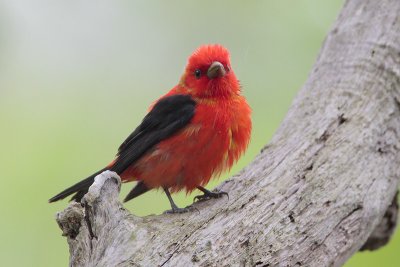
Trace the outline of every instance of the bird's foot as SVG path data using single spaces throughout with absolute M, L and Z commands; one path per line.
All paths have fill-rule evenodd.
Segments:
M 177 214 L 186 213 L 191 211 L 196 210 L 198 209 L 192 206 L 188 206 L 184 208 L 179 208 L 174 202 L 172 198 L 168 189 L 165 186 L 164 191 L 168 198 L 172 209 L 170 210 L 165 211 L 164 214 Z
M 203 195 L 199 195 L 194 197 L 193 202 L 198 202 L 205 201 L 211 199 L 215 199 L 220 198 L 224 196 L 227 196 L 229 201 L 229 195 L 227 192 L 221 191 L 212 192 L 207 190 L 201 190 L 205 193 Z
M 189 206 L 188 206 L 184 208 L 180 208 L 176 206 L 174 208 L 173 206 L 171 210 L 168 210 L 164 211 L 164 214 L 180 214 L 194 211 L 198 211 L 195 207 Z

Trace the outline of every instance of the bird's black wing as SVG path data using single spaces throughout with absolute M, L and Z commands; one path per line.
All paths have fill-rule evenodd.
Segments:
M 110 169 L 120 174 L 141 157 L 145 153 L 155 145 L 161 141 L 171 136 L 188 124 L 191 120 L 195 113 L 195 101 L 188 95 L 171 95 L 163 98 L 159 100 L 145 117 L 142 122 L 133 132 L 121 145 L 119 148 L 116 161 Z
M 173 135 L 189 123 L 194 115 L 196 102 L 190 96 L 186 95 L 175 95 L 165 97 L 159 100 L 145 117 L 142 122 L 122 144 L 119 148 L 116 161 L 111 167 L 107 167 L 93 174 L 85 179 L 66 189 L 49 200 L 50 203 L 64 198 L 74 193 L 73 200 L 80 201 L 84 194 L 86 194 L 90 186 L 94 181 L 95 176 L 108 169 L 116 172 L 120 174 L 141 157 L 145 153 L 155 146 L 159 142 Z M 149 190 L 143 184 L 139 184 L 129 196 L 129 200 Z

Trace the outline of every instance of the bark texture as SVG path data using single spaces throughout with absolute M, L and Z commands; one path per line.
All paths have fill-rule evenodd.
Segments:
M 261 152 L 252 163 L 237 175 L 220 185 L 219 189 L 229 192 L 230 197 L 193 204 L 199 211 L 185 214 L 150 216 L 142 218 L 128 213 L 118 200 L 120 181 L 117 175 L 110 172 L 100 174 L 81 203 L 73 203 L 64 211 L 57 215 L 57 220 L 68 239 L 71 255 L 70 262 L 74 266 L 340 266 L 353 254 L 375 237 L 372 233 L 379 233 L 379 226 L 385 223 L 385 213 L 395 197 L 400 176 L 400 0 L 347 0 L 332 30 L 327 37 L 307 82 L 294 101 L 285 119 L 271 141 Z M 389 230 L 382 230 L 388 237 L 393 231 L 396 215 Z M 88 227 L 89 223 L 95 237 L 91 240 Z

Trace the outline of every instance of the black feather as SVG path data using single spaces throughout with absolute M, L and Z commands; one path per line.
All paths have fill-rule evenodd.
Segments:
M 112 166 L 101 170 L 63 191 L 49 200 L 49 202 L 60 200 L 72 194 L 76 193 L 71 200 L 79 201 L 87 193 L 88 189 L 94 181 L 95 176 L 108 169 L 115 172 L 120 175 L 122 173 L 139 159 L 159 142 L 175 134 L 189 123 L 194 116 L 196 103 L 189 95 L 172 95 L 160 99 L 154 106 L 150 112 L 146 115 L 141 123 L 128 137 L 119 147 L 116 160 Z M 133 190 L 128 195 L 124 200 L 127 201 L 142 194 L 151 189 L 147 187 L 140 181 Z
M 163 98 L 156 103 L 153 108 L 145 117 L 142 122 L 128 138 L 121 145 L 118 152 L 116 161 L 110 169 L 120 174 L 152 148 L 161 141 L 171 136 L 188 124 L 194 115 L 195 109 L 195 102 L 189 95 L 174 95 Z
M 126 202 L 141 195 L 149 190 L 151 190 L 141 181 L 139 182 L 138 182 L 134 188 L 130 191 L 126 197 L 125 196 L 124 202 Z
M 71 200 L 76 200 L 74 201 L 80 202 L 81 198 L 87 193 L 89 188 L 93 183 L 96 176 L 106 170 L 108 168 L 105 168 L 95 173 L 83 180 L 66 189 L 50 199 L 49 198 L 49 203 L 57 201 L 63 199 L 68 196 L 76 192 L 76 193 L 72 198 Z

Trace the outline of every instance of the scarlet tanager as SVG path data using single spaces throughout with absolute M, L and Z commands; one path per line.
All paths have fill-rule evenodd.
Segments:
M 75 193 L 71 200 L 80 201 L 94 180 L 95 176 L 106 170 L 110 170 L 119 174 L 123 182 L 137 181 L 136 185 L 126 197 L 125 201 L 130 200 L 154 188 L 163 188 L 170 202 L 172 208 L 171 213 L 180 213 L 189 210 L 176 207 L 169 192 L 177 192 L 184 189 L 188 194 L 197 188 L 205 193 L 197 198 L 200 200 L 220 197 L 226 192 L 211 192 L 204 188 L 211 178 L 219 175 L 230 168 L 246 150 L 250 139 L 252 125 L 251 120 L 251 110 L 245 99 L 241 94 L 241 87 L 231 67 L 228 49 L 220 45 L 205 45 L 198 48 L 189 58 L 183 75 L 178 84 L 153 104 L 141 123 L 120 146 L 115 159 L 106 167 L 63 191 L 49 200 L 50 203 L 59 200 Z

